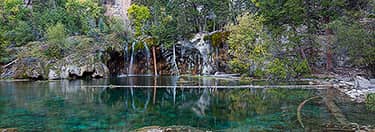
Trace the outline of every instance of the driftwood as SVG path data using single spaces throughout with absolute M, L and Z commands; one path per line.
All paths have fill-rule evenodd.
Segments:
M 17 62 L 18 60 L 19 59 L 15 59 L 15 60 L 3 66 L 2 67 L 2 68 L 6 68 L 11 65 Z
M 301 111 L 304 105 L 305 104 L 309 101 L 314 99 L 319 98 L 319 96 L 315 96 L 313 97 L 312 97 L 308 99 L 305 100 L 301 103 L 300 104 L 297 109 L 297 118 L 302 128 L 304 128 L 304 126 L 302 120 Z

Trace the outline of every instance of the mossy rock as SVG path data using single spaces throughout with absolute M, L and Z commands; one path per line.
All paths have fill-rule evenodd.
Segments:
M 17 61 L 11 69 L 13 72 L 12 78 L 21 79 L 29 78 L 34 79 L 41 79 L 46 78 L 46 74 L 43 61 L 40 59 L 39 58 L 27 57 L 28 58 L 23 58 Z

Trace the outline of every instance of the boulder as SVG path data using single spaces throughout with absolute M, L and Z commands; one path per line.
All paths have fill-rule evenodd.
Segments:
M 22 79 L 26 78 L 33 79 L 41 79 L 45 77 L 45 70 L 43 61 L 41 59 L 32 57 L 28 57 L 20 59 L 10 66 L 9 67 L 8 69 L 4 69 L 4 71 L 1 75 L 1 78 L 11 78 Z
M 370 79 L 370 83 L 374 85 L 375 85 L 375 79 Z
M 59 79 L 59 75 L 57 74 L 55 70 L 49 69 L 48 78 L 50 80 L 54 80 Z
M 365 89 L 372 88 L 375 86 L 373 85 L 372 85 L 370 81 L 365 78 L 360 76 L 357 76 L 354 78 L 355 82 L 355 88 L 358 89 Z

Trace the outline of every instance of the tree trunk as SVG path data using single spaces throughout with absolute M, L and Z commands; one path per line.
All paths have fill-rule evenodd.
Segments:
M 332 66 L 333 68 L 332 61 L 331 45 L 331 37 L 330 39 L 332 32 L 331 34 L 331 30 L 328 28 L 326 28 L 325 31 L 327 38 L 327 42 L 326 49 L 327 47 L 326 55 L 327 59 L 326 66 L 326 70 L 328 71 L 332 71 Z M 330 17 L 328 16 L 326 16 L 325 19 L 326 24 L 328 24 L 330 21 Z
M 157 76 L 158 74 L 157 70 L 157 66 L 156 55 L 155 46 L 152 46 L 153 58 L 154 71 L 154 75 Z

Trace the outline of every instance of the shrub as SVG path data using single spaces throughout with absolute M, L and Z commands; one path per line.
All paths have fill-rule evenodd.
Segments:
M 374 111 L 375 113 L 375 93 L 371 94 L 369 94 L 367 95 L 365 105 L 366 103 L 366 108 L 371 111 Z
M 233 58 L 230 63 L 230 66 L 234 72 L 238 72 L 245 73 L 250 71 L 250 75 L 253 74 L 251 71 L 255 71 L 258 77 L 262 72 L 264 68 L 266 59 L 269 57 L 268 48 L 269 43 L 270 39 L 263 27 L 263 17 L 258 17 L 252 14 L 245 14 L 237 18 L 239 23 L 235 25 L 231 24 L 226 26 L 226 29 L 229 30 L 230 34 L 228 38 L 228 43 L 230 48 L 229 53 Z M 255 67 L 255 69 L 250 67 L 250 66 Z
M 289 71 L 287 71 L 286 64 L 282 61 L 279 59 L 277 58 L 275 59 L 269 64 L 267 68 L 266 73 L 268 76 L 269 77 L 273 79 L 287 79 L 288 75 L 288 72 L 291 72 Z
M 65 32 L 64 24 L 58 23 L 56 25 L 48 27 L 46 35 L 48 46 L 46 53 L 46 56 L 51 57 L 59 58 L 63 56 L 62 51 L 65 47 L 68 47 L 66 40 L 67 36 Z
M 338 20 L 334 21 L 328 25 L 333 31 L 336 37 L 335 44 L 335 50 L 336 54 L 343 54 L 339 52 L 344 50 L 344 54 L 348 55 L 350 58 L 351 64 L 355 64 L 353 65 L 356 66 L 363 68 L 368 68 L 374 70 L 373 73 L 374 75 L 375 71 L 375 41 L 374 36 L 375 38 L 375 32 L 370 29 L 366 29 L 365 26 L 355 22 L 350 22 L 352 21 L 345 19 L 347 18 L 343 18 Z

